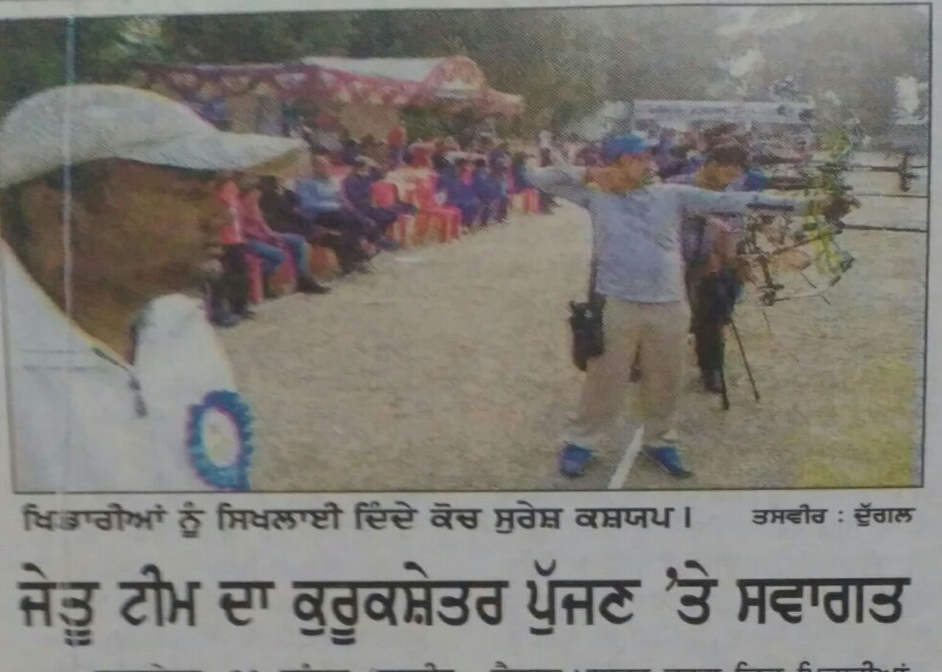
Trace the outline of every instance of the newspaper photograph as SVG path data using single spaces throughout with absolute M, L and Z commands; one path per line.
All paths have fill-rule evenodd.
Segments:
M 0 5 L 0 411 L 1 669 L 49 672 L 786 672 L 939 672 L 942 650 L 937 638 L 940 474 L 931 454 L 939 384 L 931 365 L 939 335 L 933 303 L 938 243 L 930 237 L 934 3 L 568 4 L 280 2 L 272 7 L 227 1 L 4 0 Z

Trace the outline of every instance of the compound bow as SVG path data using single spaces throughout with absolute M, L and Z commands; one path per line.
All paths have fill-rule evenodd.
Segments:
M 740 245 L 743 259 L 757 266 L 761 274 L 761 282 L 758 286 L 759 300 L 763 305 L 770 306 L 782 301 L 822 296 L 837 283 L 853 265 L 854 257 L 839 245 L 836 238 L 846 227 L 840 218 L 848 206 L 856 201 L 848 195 L 853 189 L 844 181 L 844 174 L 849 170 L 852 147 L 849 132 L 838 127 L 824 137 L 822 145 L 828 151 L 829 161 L 816 167 L 815 173 L 808 164 L 796 177 L 772 178 L 769 186 L 774 189 L 787 190 L 802 190 L 807 198 L 814 192 L 825 194 L 828 206 L 818 208 L 816 200 L 808 213 L 800 217 L 794 217 L 787 210 L 773 216 L 769 209 L 747 216 L 744 239 Z M 804 292 L 784 293 L 785 285 L 775 279 L 772 266 L 775 258 L 803 247 L 811 247 L 813 264 L 826 279 L 823 285 L 817 285 L 800 269 L 801 275 L 812 288 Z

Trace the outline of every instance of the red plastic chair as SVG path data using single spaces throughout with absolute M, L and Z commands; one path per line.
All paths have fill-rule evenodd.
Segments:
M 279 296 L 294 292 L 297 285 L 297 272 L 296 265 L 290 250 L 283 248 L 285 252 L 285 259 L 268 277 L 268 283 L 273 292 Z M 263 263 L 261 259 L 250 252 L 245 252 L 245 260 L 249 284 L 248 298 L 250 303 L 257 304 L 261 303 L 265 297 L 265 286 L 266 280 L 263 270 Z
M 373 183 L 371 190 L 371 199 L 375 207 L 392 207 L 396 205 L 399 200 L 397 187 L 394 183 L 380 180 Z
M 391 226 L 387 233 L 387 237 L 395 241 L 403 248 L 410 247 L 416 244 L 416 226 L 417 216 L 406 214 L 401 214 Z
M 521 209 L 525 214 L 538 213 L 540 208 L 539 201 L 539 193 L 536 189 L 530 188 L 517 193 L 521 203 Z
M 535 213 L 539 211 L 539 192 L 531 188 L 515 192 L 511 192 L 511 196 L 510 201 L 511 209 L 519 211 L 525 214 Z
M 269 286 L 276 295 L 281 296 L 295 292 L 297 288 L 297 278 L 298 276 L 296 264 L 291 250 L 285 247 L 282 247 L 286 254 L 285 259 L 270 275 L 268 279 Z
M 415 218 L 407 214 L 400 214 L 396 221 L 392 223 L 386 233 L 386 237 L 397 242 L 401 247 L 408 247 L 413 242 Z M 395 207 L 399 202 L 398 187 L 394 183 L 385 181 L 376 181 L 371 188 L 371 199 L 374 207 Z
M 254 304 L 258 304 L 262 302 L 264 298 L 264 277 L 262 263 L 261 259 L 255 255 L 247 252 L 245 255 L 245 261 L 249 284 L 248 298 L 250 303 Z
M 330 279 L 340 274 L 341 270 L 338 258 L 334 250 L 328 247 L 319 245 L 310 246 L 309 262 L 312 275 L 317 278 L 322 279 Z
M 516 191 L 516 184 L 512 172 L 508 170 L 506 181 L 507 189 L 510 196 L 510 203 L 511 209 L 520 211 L 525 214 L 535 213 L 539 211 L 539 192 L 532 188 Z
M 461 217 L 461 211 L 451 206 L 441 204 L 435 199 L 434 178 L 429 178 L 416 182 L 415 193 L 418 209 L 416 216 L 416 235 L 423 239 L 427 236 L 429 231 L 437 230 L 439 242 L 447 242 L 460 237 Z

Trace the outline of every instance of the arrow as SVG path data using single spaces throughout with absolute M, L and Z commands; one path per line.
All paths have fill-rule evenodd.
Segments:
M 842 229 L 849 230 L 867 230 L 878 231 L 901 232 L 928 233 L 927 229 L 912 227 L 891 227 L 867 225 L 844 224 Z
M 923 194 L 912 194 L 906 193 L 892 194 L 870 193 L 861 193 L 853 192 L 854 197 L 873 197 L 896 198 L 919 198 L 924 199 L 929 197 Z

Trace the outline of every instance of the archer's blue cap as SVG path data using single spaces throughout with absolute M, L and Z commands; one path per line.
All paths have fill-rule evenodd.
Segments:
M 604 140 L 601 149 L 602 158 L 605 162 L 610 163 L 617 161 L 622 155 L 627 155 L 634 156 L 642 154 L 650 149 L 651 145 L 646 138 L 638 134 L 632 133 L 611 137 Z

